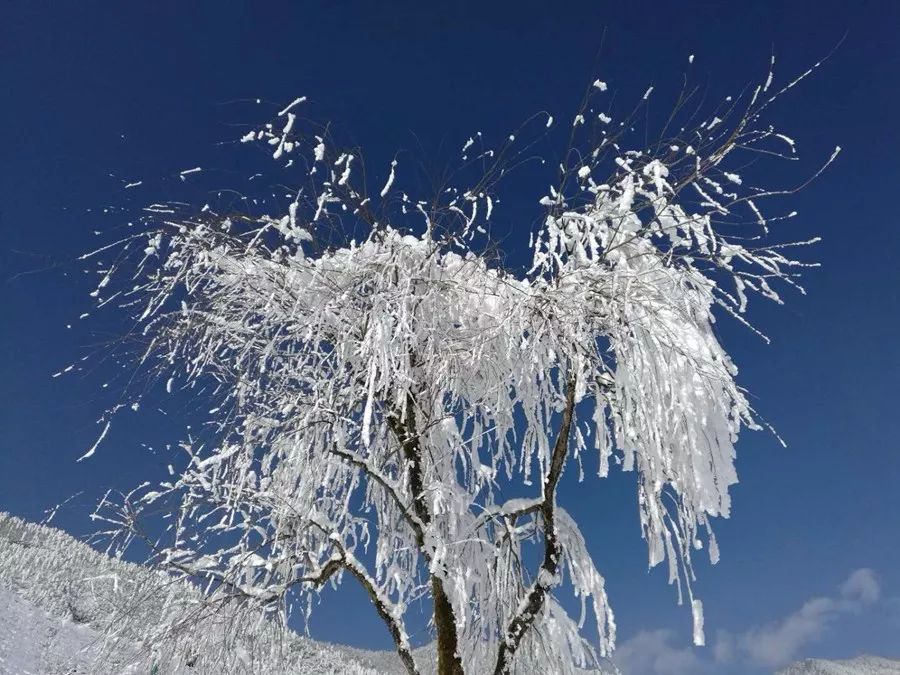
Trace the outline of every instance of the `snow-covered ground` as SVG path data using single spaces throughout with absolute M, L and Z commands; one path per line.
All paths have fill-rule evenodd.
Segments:
M 97 642 L 98 634 L 89 627 L 50 615 L 7 588 L 0 589 L 0 673 L 12 675 L 42 675 L 50 673 L 91 673 L 90 664 L 93 655 L 91 646 Z

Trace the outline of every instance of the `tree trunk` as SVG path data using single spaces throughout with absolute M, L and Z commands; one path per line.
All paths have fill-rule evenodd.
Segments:
M 458 653 L 458 641 L 454 613 L 451 605 L 444 591 L 442 581 L 436 576 L 432 575 L 431 582 L 434 607 L 434 621 L 437 637 L 437 675 L 464 675 L 461 659 Z
M 417 432 L 415 403 L 412 395 L 407 395 L 403 419 L 398 415 L 388 415 L 388 423 L 401 445 L 402 450 L 407 462 L 407 479 L 413 502 L 413 509 L 423 526 L 427 528 L 431 522 L 431 516 L 424 490 L 422 453 Z M 458 648 L 458 638 L 453 607 L 444 590 L 442 579 L 436 573 L 431 573 L 431 583 L 433 603 L 433 619 L 436 631 L 437 651 L 437 675 L 464 675 Z M 425 546 L 424 532 L 420 530 L 417 533 L 417 543 L 422 553 L 428 556 Z

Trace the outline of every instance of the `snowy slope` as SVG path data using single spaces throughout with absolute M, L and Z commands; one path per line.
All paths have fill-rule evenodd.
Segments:
M 149 673 L 154 664 L 167 664 L 158 672 L 191 673 L 274 672 L 299 675 L 391 675 L 402 673 L 397 659 L 391 652 L 369 652 L 320 643 L 292 634 L 279 658 L 256 655 L 244 668 L 223 667 L 216 654 L 199 654 L 197 662 L 190 670 L 164 660 L 163 656 L 142 650 L 137 639 L 111 642 L 108 628 L 112 625 L 141 627 L 172 618 L 172 607 L 196 607 L 197 591 L 185 585 L 172 584 L 170 580 L 147 569 L 106 556 L 57 529 L 32 524 L 0 512 L 0 675 L 39 675 L 89 673 Z M 258 645 L 242 644 L 239 638 L 229 646 L 237 652 L 252 652 Z M 217 628 L 203 625 L 203 632 Z
M 88 626 L 50 615 L 7 588 L 0 588 L 0 650 L 0 675 L 41 675 L 53 673 L 64 673 L 68 675 L 93 672 L 92 662 L 99 656 L 97 647 L 100 635 Z
M 900 660 L 896 660 L 870 656 L 861 656 L 853 659 L 834 661 L 819 659 L 806 659 L 796 663 L 783 670 L 779 671 L 778 675 L 895 675 L 900 674 Z

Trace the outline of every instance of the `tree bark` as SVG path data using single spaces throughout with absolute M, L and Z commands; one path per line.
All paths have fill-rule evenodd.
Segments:
M 456 629 L 455 616 L 452 606 L 444 591 L 441 579 L 432 573 L 431 580 L 434 609 L 434 620 L 437 636 L 437 675 L 464 675 L 461 659 L 458 653 L 458 638 Z

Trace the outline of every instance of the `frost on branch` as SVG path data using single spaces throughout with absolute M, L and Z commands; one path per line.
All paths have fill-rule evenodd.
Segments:
M 780 302 L 777 285 L 794 285 L 800 263 L 785 254 L 791 245 L 773 237 L 759 204 L 768 196 L 794 191 L 761 189 L 736 173 L 729 159 L 754 154 L 793 158 L 793 143 L 760 120 L 773 99 L 759 86 L 740 102 L 729 99 L 696 127 L 642 148 L 628 147 L 630 117 L 615 132 L 603 101 L 607 84 L 591 86 L 554 188 L 541 200 L 547 214 L 531 239 L 533 263 L 523 270 L 502 265 L 487 235 L 497 203 L 498 180 L 532 150 L 513 135 L 498 148 L 487 147 L 480 133 L 465 143 L 463 160 L 484 170 L 468 187 L 447 186 L 420 201 L 399 190 L 404 168 L 395 160 L 379 174 L 365 165 L 360 150 L 342 150 L 325 128 L 301 129 L 298 98 L 270 124 L 245 136 L 302 172 L 286 213 L 275 217 L 173 208 L 153 230 L 123 244 L 136 252 L 127 294 L 146 347 L 140 364 L 212 399 L 212 441 L 186 438 L 184 468 L 168 483 L 134 492 L 117 507 L 103 505 L 127 538 L 137 535 L 143 512 L 159 509 L 173 516 L 164 537 L 144 537 L 162 568 L 202 583 L 212 596 L 238 597 L 267 611 L 312 610 L 322 585 L 350 578 L 365 589 L 409 673 L 420 672 L 405 625 L 414 602 L 430 597 L 440 672 L 571 672 L 596 666 L 615 644 L 615 624 L 603 581 L 578 525 L 560 505 L 559 481 L 567 466 L 597 451 L 601 478 L 613 462 L 639 475 L 637 502 L 651 567 L 667 560 L 670 580 L 691 601 L 697 644 L 703 643 L 701 602 L 692 594 L 692 550 L 707 545 L 712 563 L 719 557 L 709 519 L 730 514 L 729 486 L 736 482 L 734 445 L 742 427 L 757 428 L 750 406 L 735 380 L 736 370 L 713 330 L 715 308 L 742 319 L 752 292 Z M 580 617 L 570 617 L 561 600 L 566 588 L 582 603 Z M 366 191 L 366 173 L 372 173 L 377 196 Z M 684 91 L 675 112 L 694 95 Z

